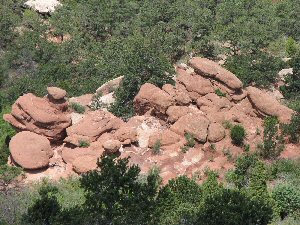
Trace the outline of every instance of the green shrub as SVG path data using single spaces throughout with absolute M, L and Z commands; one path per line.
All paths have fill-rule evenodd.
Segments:
M 282 219 L 289 215 L 294 214 L 292 213 L 300 212 L 300 190 L 294 186 L 289 184 L 280 184 L 276 186 L 275 187 L 272 192 L 272 196 L 276 203 L 276 206 Z
M 187 142 L 187 143 L 186 145 L 191 148 L 195 146 L 196 143 L 194 135 L 188 132 L 186 133 L 184 134 L 186 135 L 184 135 Z
M 161 149 L 161 141 L 159 140 L 157 140 L 154 145 L 152 149 L 152 152 L 155 154 L 159 154 Z
M 39 191 L 40 198 L 36 200 L 34 204 L 30 207 L 28 208 L 28 212 L 24 215 L 23 219 L 23 223 L 32 224 L 55 224 L 55 222 L 61 211 L 61 208 L 58 202 L 56 195 L 55 195 L 58 191 L 58 190 L 55 186 L 51 185 L 48 184 L 41 187 Z
M 22 173 L 22 168 L 18 167 L 14 167 L 7 165 L 0 165 L 0 180 L 2 180 L 7 183 L 10 183 L 11 181 Z
M 216 89 L 215 91 L 215 95 L 216 94 L 221 97 L 226 97 L 226 93 L 223 93 L 220 89 Z
M 300 48 L 295 54 L 293 58 L 289 61 L 290 67 L 294 68 L 293 69 L 293 74 L 291 74 L 285 77 L 285 85 L 281 86 L 280 89 L 286 99 L 287 98 L 293 100 L 299 100 L 300 92 Z
M 252 154 L 246 154 L 238 157 L 235 163 L 235 169 L 227 174 L 226 177 L 227 181 L 234 184 L 236 187 L 240 189 L 247 186 L 249 184 L 250 180 L 250 175 L 252 168 L 254 168 L 258 161 L 258 157 L 256 155 Z
M 86 142 L 88 141 L 83 140 L 79 140 L 79 147 L 85 148 L 90 146 L 90 143 Z
M 280 136 L 279 130 L 279 126 L 278 119 L 275 117 L 266 117 L 264 121 L 264 130 L 263 143 L 259 144 L 258 146 L 258 150 L 260 154 L 263 158 L 269 159 L 273 159 L 278 157 L 283 150 L 284 148 L 283 138 L 281 134 Z
M 246 54 L 233 56 L 229 57 L 226 62 L 225 66 L 228 70 L 232 72 L 242 81 L 245 86 L 254 85 L 260 87 L 266 87 L 275 82 L 277 78 L 277 74 L 283 67 L 283 63 L 281 59 L 267 54 L 268 53 L 259 52 L 254 54 Z
M 212 192 L 212 194 L 205 198 L 204 203 L 200 205 L 200 208 L 198 212 L 197 223 L 194 224 L 208 224 L 212 225 L 214 224 L 235 225 L 246 224 L 253 225 L 257 224 L 266 225 L 271 221 L 273 212 L 271 206 L 267 204 L 262 200 L 255 199 L 248 196 L 243 192 L 233 189 L 228 189 L 222 188 L 218 191 Z
M 127 118 L 133 115 L 133 100 L 142 85 L 146 83 L 151 83 L 161 88 L 165 83 L 174 83 L 172 77 L 174 73 L 174 69 L 170 61 L 155 41 L 149 38 L 145 38 L 140 35 L 136 35 L 124 40 L 125 48 L 119 66 L 119 74 L 123 74 L 124 76 L 119 88 L 115 92 L 116 102 L 112 105 L 110 110 L 116 115 Z
M 75 112 L 82 114 L 85 112 L 85 107 L 81 105 L 78 103 L 76 103 L 72 102 L 70 106 Z
M 233 161 L 233 157 L 232 153 L 230 149 L 225 149 L 225 147 L 222 151 L 224 156 L 226 156 L 228 161 L 231 162 Z
M 189 147 L 185 145 L 186 146 L 182 146 L 181 149 L 182 153 L 185 153 L 189 151 L 190 147 Z
M 231 128 L 230 134 L 232 141 L 235 145 L 237 145 L 241 146 L 243 143 L 246 136 L 246 132 L 243 126 L 239 125 L 236 125 Z
M 293 143 L 299 143 L 300 135 L 300 115 L 298 112 L 296 115 L 295 113 L 292 117 L 290 124 L 284 124 L 283 127 L 283 135 L 284 135 L 288 136 L 290 141 Z
M 291 37 L 289 37 L 286 42 L 286 53 L 288 57 L 292 57 L 296 54 L 298 47 L 297 42 Z
M 233 125 L 230 121 L 226 120 L 225 121 L 224 120 L 222 124 L 225 129 L 230 129 L 234 126 Z

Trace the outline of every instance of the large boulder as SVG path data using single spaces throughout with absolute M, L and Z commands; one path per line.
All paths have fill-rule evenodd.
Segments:
M 255 108 L 262 113 L 266 115 L 278 117 L 279 121 L 283 123 L 289 123 L 291 117 L 294 112 L 293 110 L 279 103 L 276 99 L 264 92 L 257 88 L 253 87 L 247 87 L 246 91 L 247 89 L 249 99 Z
M 241 89 L 243 86 L 242 82 L 237 78 L 234 74 L 220 66 L 219 64 L 211 60 L 205 58 L 195 57 L 189 61 L 190 66 L 198 73 L 201 75 L 209 77 L 217 80 L 222 82 L 232 89 Z
M 9 144 L 10 152 L 13 159 L 20 166 L 25 169 L 38 169 L 46 167 L 49 165 L 49 159 L 53 156 L 53 152 L 51 148 L 49 140 L 45 137 L 28 131 L 24 131 L 15 135 L 11 140 Z
M 206 142 L 209 123 L 210 123 L 208 119 L 201 114 L 199 113 L 190 113 L 186 115 L 179 118 L 178 121 L 173 124 L 170 128 L 173 131 L 178 134 L 183 136 L 186 133 L 191 133 L 198 141 L 203 143 Z
M 205 79 L 205 78 L 195 74 L 190 74 L 188 73 L 184 70 L 180 68 L 178 68 L 177 71 L 178 76 L 177 77 L 178 82 L 182 83 L 186 88 L 188 92 L 195 92 L 201 95 L 205 95 L 211 92 L 214 92 L 214 89 L 211 83 L 208 79 Z
M 147 83 L 143 85 L 142 86 L 139 92 L 134 99 L 134 106 L 135 110 L 139 115 L 143 115 L 144 114 L 151 109 L 153 109 L 157 112 L 161 113 L 165 113 L 168 107 L 173 104 L 173 99 L 169 94 L 157 87 L 152 84 L 148 83 Z
M 221 124 L 217 123 L 212 123 L 209 125 L 208 132 L 208 141 L 213 142 L 217 142 L 221 140 L 225 137 L 225 130 L 223 126 Z
M 13 105 L 11 114 L 4 115 L 4 119 L 15 127 L 20 130 L 27 131 L 31 131 L 38 134 L 42 135 L 53 141 L 62 140 L 65 136 L 65 129 L 71 125 L 71 120 L 70 115 L 55 107 L 53 105 L 47 98 L 40 98 L 30 93 L 19 97 Z
M 67 136 L 64 141 L 71 143 L 79 147 L 81 141 L 84 141 L 90 143 L 95 141 L 104 133 L 119 129 L 125 123 L 121 119 L 116 117 L 112 114 L 108 112 L 101 110 L 97 110 L 95 111 L 91 111 L 86 114 L 84 118 L 77 123 L 67 128 Z

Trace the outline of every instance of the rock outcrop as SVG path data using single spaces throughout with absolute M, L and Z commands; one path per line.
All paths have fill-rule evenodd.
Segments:
M 50 102 L 48 98 L 40 98 L 30 93 L 22 96 L 18 98 L 16 102 L 13 104 L 11 114 L 4 115 L 4 120 L 10 123 L 19 130 L 24 131 L 30 131 L 43 136 L 47 137 L 51 141 L 57 141 L 63 139 L 65 136 L 65 129 L 71 125 L 71 120 L 70 115 L 60 110 L 66 108 L 61 106 L 55 107 L 55 103 Z
M 139 92 L 135 98 L 134 99 L 134 107 L 136 112 L 141 115 L 145 114 L 147 112 L 152 109 L 159 113 L 165 113 L 167 109 L 167 108 L 173 104 L 173 100 L 171 96 L 167 93 L 159 88 L 149 83 L 145 83 L 147 84 L 142 85 Z
M 278 117 L 279 121 L 283 123 L 289 123 L 289 122 L 294 111 L 289 108 L 285 106 L 280 104 L 276 99 L 260 90 L 258 88 L 252 87 L 247 87 L 247 90 L 250 101 L 253 103 L 254 107 L 260 111 L 261 113 L 266 115 Z
M 80 145 L 80 142 L 85 142 L 90 143 L 96 141 L 102 134 L 116 130 L 120 128 L 124 123 L 122 120 L 116 117 L 111 113 L 100 110 L 91 111 L 86 114 L 85 117 L 76 124 L 71 126 L 66 129 L 67 133 L 67 136 L 64 141 L 72 144 L 78 146 Z
M 134 107 L 136 115 L 125 121 L 115 116 L 104 107 L 97 110 L 90 105 L 91 101 L 101 92 L 106 97 L 112 98 L 114 89 L 120 84 L 122 77 L 108 82 L 99 88 L 96 94 L 90 94 L 68 99 L 66 91 L 53 87 L 48 88 L 48 95 L 42 99 L 30 94 L 22 95 L 13 105 L 11 114 L 4 115 L 4 119 L 23 132 L 16 135 L 10 142 L 11 157 L 17 164 L 27 169 L 38 169 L 50 165 L 55 167 L 57 163 L 61 161 L 60 168 L 68 168 L 72 171 L 81 174 L 97 168 L 97 160 L 104 154 L 115 154 L 120 157 L 130 157 L 130 162 L 139 165 L 143 173 L 147 173 L 153 166 L 159 166 L 164 182 L 179 175 L 187 175 L 191 176 L 208 168 L 218 170 L 221 177 L 227 169 L 233 168 L 232 160 L 228 156 L 236 157 L 244 151 L 242 147 L 233 145 L 230 136 L 230 125 L 241 124 L 245 129 L 247 134 L 245 143 L 250 145 L 250 150 L 255 150 L 257 144 L 261 142 L 263 137 L 263 128 L 264 116 L 277 116 L 281 122 L 286 123 L 290 121 L 293 111 L 280 103 L 263 91 L 253 87 L 243 89 L 241 81 L 232 73 L 210 60 L 201 58 L 192 58 L 190 62 L 191 67 L 184 65 L 178 66 L 174 86 L 166 83 L 161 89 L 149 83 L 142 85 L 134 100 Z M 85 106 L 86 111 L 82 114 L 74 113 L 68 106 L 68 102 L 75 102 Z M 48 139 L 52 142 L 51 148 Z
M 49 140 L 43 136 L 28 131 L 24 131 L 15 135 L 11 140 L 9 146 L 12 158 L 20 166 L 25 169 L 38 169 L 42 168 L 47 167 L 49 163 L 49 159 L 53 156 L 53 152 L 51 148 Z
M 217 80 L 223 83 L 229 87 L 230 88 L 235 90 L 240 89 L 244 86 L 243 85 L 242 83 L 234 74 L 220 66 L 219 64 L 208 59 L 204 58 L 194 57 L 196 58 L 192 58 L 189 62 L 190 66 L 195 69 L 195 71 L 201 75 L 209 77 Z

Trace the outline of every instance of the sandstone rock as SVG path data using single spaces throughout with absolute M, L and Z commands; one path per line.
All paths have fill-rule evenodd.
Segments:
M 65 162 L 69 164 L 73 164 L 74 161 L 78 158 L 82 156 L 90 156 L 97 159 L 103 154 L 104 150 L 104 149 L 99 147 L 94 149 L 92 147 L 82 148 L 76 148 L 72 149 L 70 148 L 64 147 L 62 151 L 62 157 L 64 161 Z
M 89 106 L 92 100 L 94 95 L 92 94 L 87 94 L 77 97 L 73 97 L 69 99 L 69 102 L 72 103 L 76 103 L 81 105 L 87 107 Z
M 243 85 L 242 83 L 234 74 L 218 65 L 219 64 L 205 58 L 195 57 L 189 61 L 190 66 L 195 69 L 195 71 L 201 75 L 213 78 L 222 82 L 232 89 L 241 89 Z
M 61 140 L 65 135 L 65 129 L 71 125 L 71 120 L 70 115 L 66 114 L 51 105 L 47 99 L 37 97 L 30 93 L 19 97 L 12 107 L 12 111 L 10 115 L 4 115 L 4 119 L 18 129 L 23 130 L 31 131 L 38 134 L 45 136 L 50 140 L 53 141 Z
M 248 96 L 252 104 L 253 104 L 255 108 L 264 114 L 271 116 L 275 116 L 278 117 L 279 121 L 283 123 L 287 123 L 290 121 L 291 117 L 294 112 L 293 110 L 285 106 L 280 104 L 276 99 L 257 88 L 253 87 L 247 87 Z
M 221 124 L 217 123 L 212 123 L 209 125 L 208 132 L 208 141 L 213 142 L 217 142 L 221 140 L 225 137 L 225 130 L 223 126 Z
M 143 85 L 142 86 L 139 92 L 134 99 L 134 107 L 136 112 L 141 115 L 145 114 L 145 113 L 151 109 L 153 109 L 157 112 L 161 113 L 165 113 L 165 112 L 169 106 L 173 104 L 173 100 L 171 96 L 164 91 L 153 85 L 148 83 L 147 83 Z
M 241 90 L 237 92 L 231 96 L 234 101 L 237 102 L 242 100 L 247 97 L 248 94 L 246 90 Z
M 185 106 L 170 106 L 167 111 L 166 113 L 168 116 L 168 121 L 172 122 L 176 122 L 179 118 L 187 114 L 192 111 L 189 107 Z
M 147 148 L 149 143 L 149 139 L 151 135 L 158 132 L 161 128 L 161 125 L 159 121 L 156 117 L 149 116 L 145 116 L 143 119 L 142 123 L 137 127 L 137 136 L 138 146 L 141 148 Z
M 201 110 L 207 113 L 213 111 L 217 112 L 223 109 L 230 109 L 232 106 L 232 104 L 227 98 L 218 96 L 214 93 L 210 93 L 206 95 L 197 99 L 197 105 L 200 109 Z
M 153 147 L 158 140 L 162 146 L 167 146 L 178 143 L 182 138 L 182 137 L 177 134 L 169 129 L 165 129 L 167 130 L 163 130 L 162 132 L 156 133 L 150 136 L 149 141 L 149 147 Z
M 97 92 L 95 93 L 99 94 L 106 95 L 113 92 L 118 88 L 124 77 L 125 76 L 120 76 L 105 83 L 95 91 Z
M 178 121 L 170 127 L 171 130 L 178 134 L 183 136 L 186 132 L 193 134 L 198 141 L 203 143 L 206 142 L 207 136 L 207 132 L 209 124 L 210 123 L 207 118 L 206 118 L 202 115 L 198 113 L 190 113 L 186 115 L 181 117 L 180 117 Z
M 135 116 L 131 118 L 130 118 L 128 122 L 127 122 L 122 126 L 114 133 L 114 137 L 120 141 L 123 142 L 127 140 L 131 140 L 131 142 L 137 142 L 138 138 L 137 137 L 137 129 L 143 121 L 145 117 L 143 116 Z
M 72 127 L 67 128 L 67 138 L 63 141 L 71 143 L 78 146 L 80 141 L 86 141 L 90 143 L 93 142 L 104 133 L 119 129 L 124 123 L 122 120 L 116 117 L 112 114 L 108 112 L 100 110 L 95 110 L 97 111 L 92 111 L 87 113 L 83 119 L 76 124 L 71 126 Z
M 198 75 L 192 74 L 188 74 L 185 70 L 178 68 L 177 71 L 178 75 L 177 80 L 184 85 L 189 92 L 195 92 L 201 95 L 204 95 L 211 92 L 214 92 L 213 86 L 209 80 L 202 77 Z
M 165 84 L 164 86 L 163 84 L 162 90 L 169 94 L 170 96 L 174 97 L 176 94 L 176 89 L 173 85 L 169 84 Z
M 15 135 L 11 140 L 9 144 L 11 155 L 14 161 L 24 169 L 38 169 L 42 168 L 47 167 L 49 163 L 49 159 L 53 156 L 53 152 L 51 148 L 50 143 L 48 139 L 40 135 L 28 131 L 24 131 Z
M 67 96 L 65 95 L 67 94 L 66 91 L 57 87 L 48 87 L 47 89 L 48 95 L 50 95 L 53 99 L 58 100 L 62 99 Z
M 75 172 L 79 173 L 79 174 L 88 172 L 96 169 L 97 167 L 97 160 L 99 160 L 95 157 L 90 155 L 84 155 L 77 158 L 73 161 L 73 168 Z
M 103 146 L 106 152 L 107 151 L 109 153 L 115 153 L 119 151 L 117 150 L 119 150 L 121 146 L 121 142 L 117 140 L 107 140 L 107 141 L 103 143 Z

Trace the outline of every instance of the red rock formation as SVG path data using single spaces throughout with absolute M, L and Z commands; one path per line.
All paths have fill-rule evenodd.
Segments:
M 14 136 L 11 140 L 9 146 L 12 157 L 14 161 L 24 169 L 38 169 L 42 168 L 47 167 L 49 163 L 49 159 L 53 156 L 53 152 L 51 148 L 49 140 L 43 136 L 27 131 L 23 131 Z
M 4 119 L 18 129 L 24 131 L 30 131 L 42 135 L 46 137 L 51 141 L 55 141 L 63 139 L 65 136 L 65 129 L 71 125 L 71 120 L 69 114 L 67 114 L 52 105 L 56 103 L 52 103 L 46 98 L 41 98 L 37 97 L 30 93 L 19 97 L 17 101 L 13 105 L 11 114 L 4 115 Z

